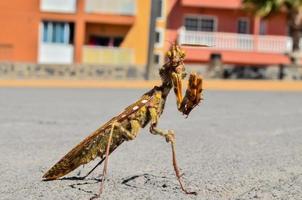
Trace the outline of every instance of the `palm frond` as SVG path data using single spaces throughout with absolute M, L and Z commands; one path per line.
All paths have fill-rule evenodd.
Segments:
M 255 14 L 261 17 L 267 17 L 281 10 L 281 9 L 284 4 L 284 1 L 286 0 L 243 0 L 243 4 L 246 9 L 251 11 Z M 292 0 L 287 0 L 290 1 Z M 302 0 L 298 0 L 301 1 L 302 1 Z

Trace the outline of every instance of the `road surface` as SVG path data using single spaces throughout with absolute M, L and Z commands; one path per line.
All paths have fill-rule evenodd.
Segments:
M 149 134 L 147 128 L 141 132 L 136 140 L 125 143 L 110 156 L 108 179 L 102 199 L 148 199 L 152 200 L 165 199 L 239 200 L 256 199 L 275 199 L 298 200 L 302 198 L 302 93 L 286 92 L 244 92 L 206 91 L 204 102 L 186 119 L 176 110 L 174 94 L 170 96 L 159 126 L 165 129 L 174 129 L 176 133 L 178 163 L 184 173 L 184 180 L 190 189 L 198 192 L 198 196 L 189 196 L 182 193 L 176 180 L 172 166 L 170 146 L 160 137 Z M 128 89 L 24 89 L 12 89 L 0 88 L 0 199 L 89 199 L 98 191 L 99 183 L 97 179 L 103 168 L 99 168 L 86 180 L 65 180 L 42 182 L 40 177 L 70 149 L 102 124 L 140 97 L 144 90 Z M 96 163 L 92 163 L 76 170 L 70 176 L 86 173 Z

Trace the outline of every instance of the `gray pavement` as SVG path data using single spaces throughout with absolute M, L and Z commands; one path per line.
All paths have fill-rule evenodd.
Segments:
M 198 196 L 189 196 L 182 193 L 175 178 L 171 162 L 170 146 L 166 144 L 163 138 L 149 134 L 147 129 L 143 130 L 136 140 L 125 143 L 110 156 L 108 181 L 102 199 L 206 199 L 210 200 L 229 199 L 271 199 L 298 200 L 302 198 L 302 93 L 254 92 L 206 92 L 204 102 L 192 112 L 187 120 L 176 110 L 174 94 L 169 97 L 166 109 L 161 119 L 160 127 L 176 130 L 178 162 L 184 174 L 184 180 L 189 188 L 198 192 Z M 86 180 L 62 180 L 46 182 L 41 182 L 41 175 L 70 149 L 90 133 L 139 97 L 145 91 L 141 90 L 77 89 L 7 89 L 1 88 L 0 94 L 0 199 L 88 199 L 98 191 L 99 183 L 96 179 L 103 169 L 99 168 Z M 95 163 L 91 163 L 69 175 L 85 174 Z

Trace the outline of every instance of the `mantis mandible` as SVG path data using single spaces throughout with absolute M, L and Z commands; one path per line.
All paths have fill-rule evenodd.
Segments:
M 164 131 L 158 127 L 159 118 L 163 112 L 167 97 L 172 88 L 176 96 L 177 109 L 187 117 L 192 110 L 202 99 L 202 77 L 194 73 L 189 76 L 188 84 L 184 98 L 182 92 L 182 81 L 186 76 L 184 64 L 185 53 L 177 43 L 171 45 L 170 49 L 166 54 L 166 62 L 159 70 L 159 74 L 162 82 L 160 86 L 156 86 L 145 94 L 137 101 L 128 107 L 121 113 L 110 120 L 82 141 L 70 151 L 49 170 L 43 176 L 43 180 L 55 180 L 69 173 L 79 167 L 93 160 L 99 156 L 101 160 L 84 178 L 88 176 L 93 170 L 105 160 L 101 185 L 97 198 L 102 193 L 107 173 L 107 167 L 110 154 L 120 145 L 125 141 L 131 140 L 135 139 L 138 134 L 140 129 L 145 127 L 150 123 L 150 133 L 164 137 L 167 143 L 171 143 L 172 153 L 172 162 L 176 176 L 182 191 L 188 194 L 198 194 L 195 192 L 188 191 L 184 186 L 176 160 L 175 145 L 175 136 L 173 130 Z

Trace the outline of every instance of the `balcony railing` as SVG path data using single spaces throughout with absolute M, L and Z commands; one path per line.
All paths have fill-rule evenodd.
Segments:
M 66 44 L 46 43 L 41 43 L 39 48 L 39 52 L 38 63 L 45 64 L 69 64 L 73 63 L 74 53 L 74 49 L 73 45 Z
M 85 7 L 85 11 L 88 13 L 98 13 L 109 14 L 128 15 L 135 15 L 136 9 L 136 1 L 134 0 L 86 0 Z
M 236 51 L 249 51 L 271 53 L 284 53 L 292 51 L 292 38 L 285 36 L 268 36 L 258 35 L 258 36 L 246 34 L 227 33 L 217 32 L 208 32 L 192 31 L 188 31 L 182 28 L 179 33 L 179 43 L 184 44 L 193 44 L 191 45 L 205 44 L 211 46 L 216 49 Z
M 75 13 L 76 11 L 76 1 L 78 0 L 41 0 L 40 3 L 40 9 L 41 11 L 50 12 L 56 12 L 71 13 Z
M 122 48 L 116 47 L 112 47 L 92 46 L 84 46 L 83 51 L 83 63 L 88 64 L 92 64 L 113 65 L 117 65 L 121 66 L 126 65 L 130 65 L 134 64 L 134 51 L 131 49 Z

